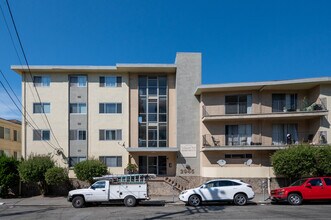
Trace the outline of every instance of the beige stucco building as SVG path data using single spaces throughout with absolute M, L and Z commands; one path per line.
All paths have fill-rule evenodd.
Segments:
M 1 118 L 0 119 L 0 154 L 5 154 L 8 156 L 13 157 L 17 159 L 21 159 L 21 124 L 19 121 L 15 120 L 8 120 Z
M 22 98 L 28 122 L 23 119 L 22 141 L 22 153 L 24 158 L 33 153 L 45 154 L 52 153 L 60 165 L 71 168 L 77 162 L 91 158 L 97 158 L 104 162 L 114 174 L 124 174 L 128 163 L 136 164 L 140 173 L 154 173 L 171 181 L 179 182 L 178 185 L 196 185 L 209 178 L 275 178 L 269 156 L 278 149 L 282 149 L 294 144 L 307 143 L 312 145 L 330 144 L 330 136 L 331 78 L 327 77 L 295 80 L 205 85 L 201 85 L 201 53 L 177 53 L 175 62 L 171 64 L 118 64 L 114 66 L 29 66 L 12 66 L 13 70 L 22 75 Z M 33 118 L 33 124 L 28 118 Z

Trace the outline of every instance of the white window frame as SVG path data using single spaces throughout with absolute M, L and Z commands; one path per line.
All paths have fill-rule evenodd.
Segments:
M 85 103 L 70 103 L 69 106 L 69 113 L 72 114 L 87 114 L 87 104 Z M 72 105 L 76 105 L 76 106 L 78 110 L 78 112 L 70 112 L 70 109 Z M 82 106 L 85 105 L 85 112 L 82 112 Z
M 102 141 L 121 141 L 122 139 L 122 129 L 100 129 L 99 132 L 99 140 Z M 114 139 L 106 138 L 108 137 L 112 137 L 111 133 L 115 131 L 115 135 Z M 110 133 L 110 134 L 107 135 L 107 133 Z M 102 136 L 103 134 L 103 138 Z
M 33 103 L 33 114 L 41 114 L 45 113 L 46 114 L 51 112 L 50 107 L 51 109 L 51 107 L 50 103 Z M 36 105 L 40 105 L 40 109 L 41 107 L 42 112 L 35 112 L 35 107 Z M 45 106 L 47 105 L 49 106 L 48 110 L 50 111 L 46 112 L 45 110 Z
M 42 75 L 44 76 L 38 75 L 34 76 L 33 77 L 33 83 L 34 87 L 50 87 L 51 79 L 51 77 L 47 75 Z M 39 83 L 34 82 L 36 81 L 36 77 L 40 77 L 41 78 L 41 82 Z
M 32 138 L 33 136 L 33 141 L 50 141 L 51 137 L 51 135 L 50 130 L 34 129 L 33 131 Z M 35 137 L 34 132 L 38 132 L 39 130 L 40 135 L 40 139 L 35 139 Z M 45 139 L 44 136 L 45 135 L 44 132 L 48 132 L 49 133 L 48 136 L 49 134 L 49 139 Z
M 99 103 L 99 114 L 122 114 L 123 110 L 123 106 L 122 103 Z M 107 108 L 107 105 L 115 105 L 116 112 L 106 112 Z M 119 109 L 119 107 L 120 108 L 120 112 Z M 120 104 L 120 107 L 119 106 Z
M 122 77 L 120 76 L 100 76 L 99 79 L 99 87 L 113 88 L 122 87 Z M 109 82 L 110 79 L 114 79 L 114 84 L 113 82 Z M 103 79 L 104 82 L 102 82 L 102 77 Z M 107 81 L 108 79 L 108 83 Z

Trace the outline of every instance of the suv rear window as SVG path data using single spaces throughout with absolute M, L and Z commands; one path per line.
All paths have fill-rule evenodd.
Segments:
M 327 186 L 331 186 L 331 178 L 324 178 L 324 180 Z

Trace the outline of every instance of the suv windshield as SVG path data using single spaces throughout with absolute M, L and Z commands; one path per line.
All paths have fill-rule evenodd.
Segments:
M 302 179 L 298 180 L 291 184 L 290 186 L 300 186 L 308 179 Z

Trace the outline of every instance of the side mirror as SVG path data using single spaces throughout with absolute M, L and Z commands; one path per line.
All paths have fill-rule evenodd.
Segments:
M 305 186 L 309 188 L 312 186 L 311 183 L 307 183 Z

